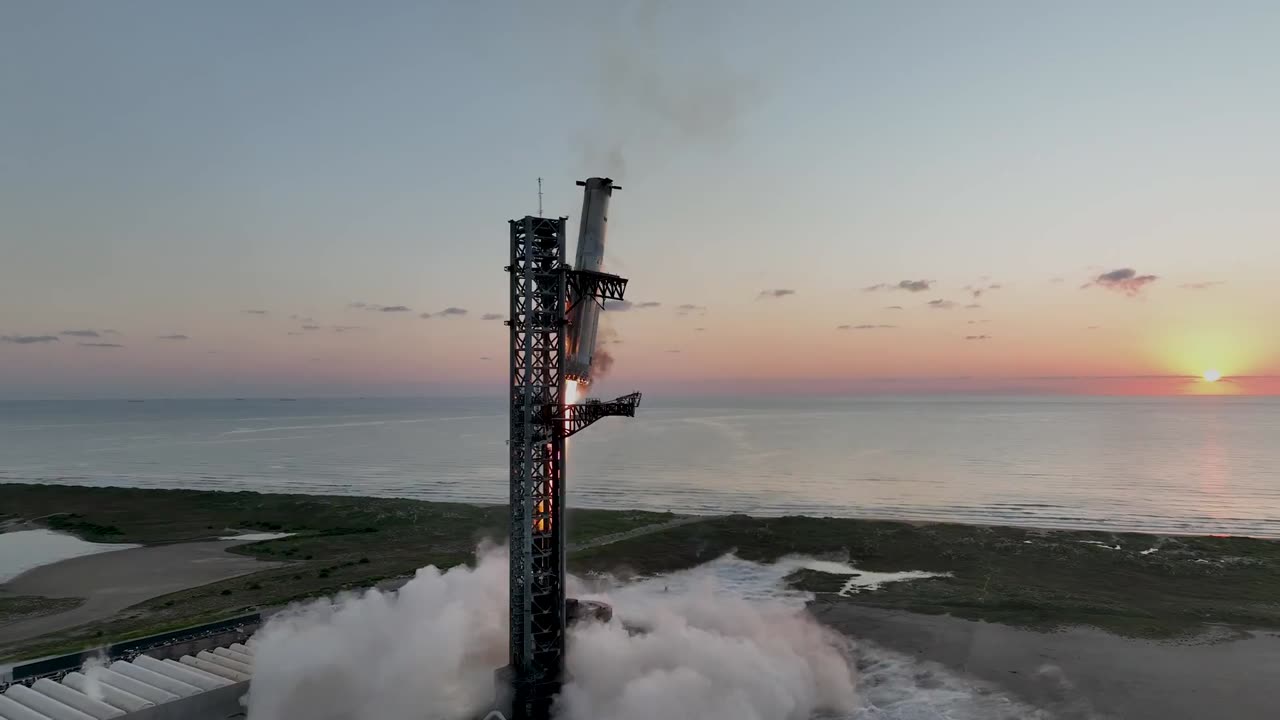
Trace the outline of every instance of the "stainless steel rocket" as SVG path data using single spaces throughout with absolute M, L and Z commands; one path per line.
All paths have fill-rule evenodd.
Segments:
M 576 184 L 585 187 L 574 269 L 579 271 L 602 272 L 607 225 L 607 210 L 613 190 L 620 189 L 610 178 L 594 177 Z M 564 371 L 567 378 L 587 385 L 592 379 L 592 365 L 596 344 L 600 305 L 591 298 L 583 298 L 570 310 Z

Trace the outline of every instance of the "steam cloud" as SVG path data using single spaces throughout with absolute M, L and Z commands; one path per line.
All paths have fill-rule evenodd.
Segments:
M 804 720 L 819 712 L 852 713 L 856 702 L 848 641 L 814 622 L 803 610 L 777 602 L 754 602 L 715 593 L 707 586 L 671 593 L 634 587 L 612 588 L 608 598 L 618 619 L 608 624 L 590 623 L 570 629 L 567 668 L 570 676 L 556 709 L 557 720 L 693 720 Z M 249 720 L 337 719 L 419 720 L 427 708 L 435 720 L 468 720 L 484 715 L 495 698 L 494 669 L 507 664 L 507 559 L 505 549 L 482 551 L 476 568 L 422 569 L 396 596 L 372 590 L 363 595 L 318 602 L 274 616 L 258 635 L 254 681 L 248 700 Z M 620 623 L 620 618 L 646 631 L 633 635 Z

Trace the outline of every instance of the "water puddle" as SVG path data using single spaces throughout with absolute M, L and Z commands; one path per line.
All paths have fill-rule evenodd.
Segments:
M 23 573 L 35 568 L 75 557 L 140 547 L 139 545 L 122 543 L 95 543 L 82 540 L 74 536 L 45 529 L 0 533 L 0 583 L 5 583 Z

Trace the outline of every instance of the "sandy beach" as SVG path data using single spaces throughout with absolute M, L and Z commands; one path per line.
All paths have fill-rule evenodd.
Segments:
M 1280 676 L 1280 632 L 1243 633 L 1225 632 L 1193 640 L 1159 642 L 1126 638 L 1083 626 L 1049 633 L 940 615 L 926 615 L 866 607 L 825 598 L 809 606 L 818 619 L 854 638 L 867 640 L 926 661 L 932 661 L 999 686 L 1029 703 L 1053 712 L 1060 720 L 1202 720 L 1228 717 L 1234 720 L 1261 720 L 1274 718 L 1280 702 L 1280 689 L 1274 680 Z
M 151 598 L 217 581 L 285 565 L 226 552 L 230 548 L 245 541 L 210 541 L 151 546 L 78 557 L 35 568 L 0 586 L 0 596 L 37 596 L 51 598 L 83 598 L 83 602 L 70 610 L 0 625 L 0 647 L 45 634 L 112 617 L 131 606 Z

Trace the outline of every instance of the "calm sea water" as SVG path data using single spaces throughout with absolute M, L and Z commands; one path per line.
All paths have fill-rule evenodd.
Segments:
M 688 513 L 795 514 L 942 520 L 1039 526 L 1280 537 L 1280 398 L 835 398 L 780 398 L 647 400 L 636 419 L 608 418 L 569 441 L 571 503 L 581 507 L 665 510 Z M 0 403 L 0 481 L 365 495 L 498 503 L 507 495 L 506 412 L 502 399 L 362 399 L 358 400 L 77 402 Z

